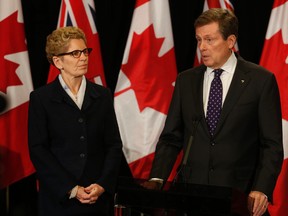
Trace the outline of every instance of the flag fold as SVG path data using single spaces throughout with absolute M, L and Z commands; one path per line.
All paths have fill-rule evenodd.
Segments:
M 128 164 L 133 175 L 132 177 L 145 179 L 149 177 L 155 149 L 159 136 L 163 128 L 174 88 L 175 81 L 177 74 L 170 14 L 168 0 L 152 0 L 148 1 L 142 0 L 137 0 L 136 2 L 121 68 L 118 78 L 114 96 L 115 109 L 123 143 L 123 151 Z
M 283 134 L 284 162 L 274 190 L 273 197 L 273 202 L 268 208 L 269 212 L 271 216 L 286 216 L 288 213 L 288 81 L 288 18 L 288 0 L 275 0 L 273 6 L 271 13 L 261 58 L 260 61 L 260 65 L 261 65 L 274 73 L 276 77 L 279 86 L 281 103 L 282 111 Z
M 3 42 L 0 47 L 0 62 L 1 68 L 0 91 L 1 97 L 3 97 L 6 105 L 0 114 L 0 129 L 1 133 L 0 140 L 0 189 L 4 188 L 34 173 L 35 170 L 30 160 L 28 149 L 28 135 L 27 130 L 29 94 L 33 89 L 25 35 L 24 24 L 21 1 L 19 0 L 12 1 L 8 0 L 1 0 L 0 5 L 0 41 Z

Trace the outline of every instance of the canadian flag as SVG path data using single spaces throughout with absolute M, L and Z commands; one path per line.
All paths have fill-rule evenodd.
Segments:
M 137 0 L 136 2 L 124 55 L 121 69 L 119 74 L 114 96 L 114 104 L 123 144 L 123 151 L 131 171 L 134 178 L 148 179 L 157 142 L 165 122 L 173 92 L 177 73 L 170 14 L 168 0 Z M 172 174 L 175 175 L 175 168 Z
M 284 216 L 288 215 L 288 0 L 275 0 L 273 6 L 267 31 L 263 50 L 260 62 L 260 64 L 275 74 L 280 89 L 280 93 L 282 112 L 283 134 L 284 156 L 284 161 L 281 172 L 276 184 L 273 195 L 273 202 L 268 208 L 269 212 L 271 216 Z
M 0 91 L 1 97 L 5 98 L 6 104 L 5 110 L 1 112 L 0 117 L 0 190 L 21 179 L 30 175 L 35 172 L 34 168 L 30 160 L 27 141 L 28 137 L 27 130 L 29 94 L 33 89 L 27 48 L 24 29 L 24 25 L 21 2 L 20 0 L 0 0 L 0 39 L 1 43 L 0 50 L 0 62 L 1 68 Z
M 106 83 L 104 73 L 99 37 L 96 27 L 95 20 L 95 7 L 94 0 L 62 0 L 61 4 L 59 17 L 58 22 L 58 27 L 71 26 L 76 26 L 82 29 L 86 35 L 87 41 L 87 46 L 93 49 L 93 50 L 89 56 L 88 71 L 86 77 L 91 81 L 101 85 L 106 86 Z M 51 65 L 48 77 L 48 82 L 52 81 L 56 78 L 60 71 L 55 67 Z
M 228 10 L 234 11 L 234 8 L 231 2 L 232 1 L 226 0 L 205 0 L 203 10 L 203 12 L 211 8 L 221 8 L 230 9 Z M 194 67 L 200 65 L 202 62 L 201 58 L 201 54 L 199 49 L 197 46 L 196 53 L 194 61 Z M 234 47 L 234 51 L 238 52 L 238 44 L 236 43 Z

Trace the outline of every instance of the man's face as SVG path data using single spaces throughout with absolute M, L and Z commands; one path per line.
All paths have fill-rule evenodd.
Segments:
M 217 22 L 214 22 L 209 24 L 199 27 L 196 28 L 196 35 L 197 45 L 200 51 L 202 59 L 202 61 L 207 67 L 216 68 L 220 68 L 227 60 L 230 56 L 231 55 L 231 51 L 236 41 L 236 37 L 234 35 L 230 35 L 227 39 L 228 40 L 224 40 L 219 30 L 219 26 Z

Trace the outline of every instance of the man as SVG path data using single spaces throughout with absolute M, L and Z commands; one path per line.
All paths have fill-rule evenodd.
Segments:
M 219 8 L 214 8 L 202 13 L 195 22 L 196 40 L 202 56 L 203 65 L 188 70 L 179 74 L 165 125 L 156 148 L 155 157 L 150 175 L 150 184 L 146 182 L 143 186 L 148 188 L 156 182 L 167 180 L 178 153 L 183 149 L 186 166 L 179 172 L 178 181 L 199 184 L 225 186 L 237 188 L 248 194 L 248 208 L 253 216 L 263 215 L 267 210 L 268 201 L 271 201 L 273 191 L 283 160 L 282 131 L 281 113 L 279 93 L 275 77 L 272 73 L 257 65 L 246 61 L 232 50 L 237 40 L 238 32 L 238 19 L 231 11 Z M 213 85 L 214 74 L 219 72 L 218 83 Z M 208 98 L 213 96 L 210 90 L 217 93 L 217 99 Z M 193 136 L 193 142 L 188 141 Z M 214 106 L 211 112 L 210 105 Z M 221 117 L 216 118 L 219 112 Z M 217 105 L 217 100 L 221 102 Z M 216 110 L 219 105 L 220 110 Z M 189 150 L 187 155 L 187 146 Z M 217 90 L 213 89 L 218 86 Z M 214 72 L 216 68 L 218 72 Z

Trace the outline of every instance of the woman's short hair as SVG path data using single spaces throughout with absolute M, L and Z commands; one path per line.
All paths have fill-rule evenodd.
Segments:
M 82 39 L 87 45 L 87 40 L 83 30 L 79 29 L 81 28 L 70 26 L 66 26 L 68 27 L 64 27 L 58 28 L 48 35 L 46 41 L 46 46 L 45 50 L 46 52 L 46 56 L 50 64 L 54 65 L 53 60 L 53 56 L 57 56 L 59 54 L 67 51 L 69 43 L 71 39 Z

